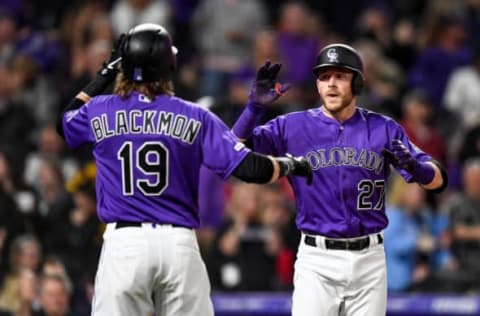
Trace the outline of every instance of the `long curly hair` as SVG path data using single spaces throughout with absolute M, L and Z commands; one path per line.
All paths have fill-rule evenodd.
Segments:
M 133 92 L 136 91 L 146 96 L 153 101 L 156 96 L 164 94 L 171 96 L 175 95 L 174 94 L 174 89 L 173 82 L 169 79 L 164 79 L 153 82 L 143 83 L 137 83 L 133 81 L 128 79 L 124 76 L 123 72 L 119 72 L 115 83 L 114 92 L 115 93 L 123 97 L 127 96 Z

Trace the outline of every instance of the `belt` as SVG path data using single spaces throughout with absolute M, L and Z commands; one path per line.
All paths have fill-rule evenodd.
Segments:
M 342 250 L 352 250 L 357 251 L 362 250 L 369 247 L 370 243 L 370 236 L 365 236 L 367 237 L 361 238 L 348 240 L 332 239 L 325 238 L 325 249 Z M 306 245 L 317 247 L 322 246 L 317 244 L 317 239 L 313 236 L 305 235 L 304 241 Z M 383 238 L 381 234 L 376 234 L 377 238 L 378 244 L 383 244 Z
M 145 223 L 137 222 L 121 221 L 117 221 L 115 224 L 115 229 L 118 229 L 128 227 L 143 227 L 141 226 Z M 150 223 L 146 223 L 148 226 L 148 224 L 152 226 L 154 228 L 158 225 L 165 225 L 175 227 L 182 227 L 187 228 L 187 227 L 175 224 L 168 224 Z

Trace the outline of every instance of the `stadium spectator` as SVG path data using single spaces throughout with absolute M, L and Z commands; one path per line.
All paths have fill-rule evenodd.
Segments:
M 446 207 L 447 210 L 451 217 L 452 232 L 453 236 L 452 245 L 452 250 L 458 262 L 458 269 L 457 273 L 459 278 L 465 281 L 458 290 L 480 290 L 480 284 L 479 280 L 480 272 L 480 158 L 478 157 L 467 161 L 462 170 L 463 187 L 464 191 L 457 194 Z
M 115 2 L 111 10 L 110 18 L 114 31 L 115 37 L 117 37 L 121 34 L 126 32 L 137 24 L 148 23 L 153 23 L 163 25 L 169 32 L 173 33 L 173 25 L 171 20 L 172 12 L 170 1 L 164 0 L 120 0 Z
M 31 144 L 31 133 L 36 127 L 36 122 L 34 117 L 25 104 L 17 101 L 15 97 L 21 91 L 23 82 L 22 73 L 11 64 L 8 68 L 0 68 L 0 146 L 11 146 L 14 139 L 15 143 L 14 158 L 19 168 L 23 168 L 23 165 L 26 154 L 29 152 Z
M 446 163 L 446 145 L 443 139 L 433 123 L 434 111 L 425 92 L 421 90 L 413 90 L 404 95 L 402 105 L 402 114 L 403 112 L 401 123 L 410 139 L 414 144 L 433 157 L 442 163 Z
M 391 41 L 392 32 L 390 28 L 391 24 L 390 17 L 391 19 L 391 13 L 386 5 L 385 5 L 380 2 L 369 4 L 361 13 L 355 29 L 358 38 L 367 38 L 374 41 L 376 43 L 381 47 L 383 52 L 387 48 Z
M 72 84 L 81 79 L 84 74 L 89 72 L 93 66 L 90 66 L 99 62 L 98 59 L 93 57 L 91 48 L 95 46 L 97 55 L 99 50 L 98 43 L 105 43 L 109 46 L 114 37 L 114 33 L 106 5 L 105 1 L 86 1 L 70 7 L 69 12 L 66 16 L 62 26 L 62 31 L 64 35 L 65 49 L 65 55 L 69 57 L 62 61 L 65 63 L 62 76 L 66 79 L 63 83 L 62 92 L 69 95 L 62 95 L 62 102 L 69 99 L 74 94 Z
M 453 156 L 458 153 L 462 141 L 471 130 L 480 125 L 480 41 L 474 49 L 473 62 L 470 64 L 454 70 L 448 80 L 443 100 L 447 110 L 451 113 L 450 118 L 456 127 L 448 137 L 450 153 Z M 460 165 L 466 160 L 463 156 L 459 161 Z
M 418 26 L 412 18 L 403 18 L 395 23 L 393 27 L 391 40 L 388 46 L 385 50 L 385 55 L 392 60 L 396 61 L 402 69 L 404 73 L 407 73 L 414 61 L 417 55 L 416 38 L 416 29 Z
M 459 67 L 467 65 L 471 62 L 471 51 L 469 47 L 465 45 L 465 30 L 463 22 L 459 17 L 443 15 L 436 18 L 430 33 L 428 35 L 425 49 L 419 53 L 416 61 L 410 70 L 409 75 L 409 82 L 412 88 L 420 88 L 425 90 L 429 99 L 437 111 L 443 110 L 444 106 L 442 99 L 448 79 L 452 72 Z
M 16 47 L 16 42 L 18 41 L 19 31 L 19 23 L 18 18 L 13 10 L 9 7 L 1 6 L 0 9 L 0 68 L 2 68 L 9 65 L 13 59 L 17 50 Z
M 195 46 L 193 40 L 193 29 L 191 21 L 194 13 L 201 0 L 174 0 L 169 2 L 171 3 L 173 32 L 172 32 L 175 36 L 178 50 L 183 53 L 178 56 L 177 63 L 181 67 L 185 64 L 191 62 L 195 59 L 196 55 Z
M 459 117 L 460 128 L 470 128 L 479 124 L 480 120 L 480 44 L 478 44 L 474 51 L 473 61 L 471 64 L 458 68 L 450 75 L 444 96 L 444 103 L 447 109 L 451 111 Z
M 101 246 L 101 239 L 102 227 L 96 213 L 96 204 L 95 185 L 91 180 L 82 184 L 73 191 L 74 207 L 69 212 L 67 221 L 63 224 L 58 232 L 57 239 L 57 243 L 53 248 L 52 253 L 59 255 L 61 259 L 65 262 L 66 267 L 74 282 L 82 284 L 84 287 L 89 282 L 93 282 L 94 277 Z
M 311 67 L 315 61 L 316 53 L 321 45 L 322 39 L 316 38 L 317 32 L 308 28 L 309 15 L 311 14 L 305 5 L 298 1 L 292 1 L 283 5 L 280 10 L 280 15 L 277 28 L 277 37 L 280 57 L 283 63 L 282 76 L 285 82 L 289 82 L 299 85 L 307 85 L 312 79 Z
M 66 155 L 65 145 L 63 141 L 57 133 L 53 125 L 47 125 L 41 129 L 38 141 L 37 150 L 30 152 L 27 156 L 23 176 L 25 183 L 33 187 L 39 192 L 42 188 L 40 182 L 39 176 L 41 165 L 44 160 L 56 160 L 61 168 L 62 179 L 69 181 L 73 176 L 75 172 L 79 169 L 78 162 L 74 159 Z
M 228 85 L 232 74 L 251 59 L 251 48 L 255 34 L 264 28 L 266 23 L 265 11 L 261 2 L 257 0 L 245 1 L 212 0 L 210 1 L 202 1 L 196 9 L 192 19 L 196 47 L 201 65 L 201 92 L 205 95 L 216 97 L 222 96 Z
M 37 292 L 38 284 L 38 278 L 35 272 L 30 269 L 22 269 L 20 273 L 19 282 L 19 291 L 18 295 L 20 306 L 17 312 L 16 311 L 16 316 L 29 316 L 38 309 L 38 290 Z
M 37 136 L 37 129 L 55 121 L 51 113 L 57 110 L 59 103 L 59 93 L 57 86 L 55 74 L 58 57 L 60 53 L 60 45 L 56 39 L 50 38 L 39 32 L 32 32 L 17 44 L 18 51 L 12 63 L 12 69 L 18 80 L 15 98 L 16 102 L 24 104 L 27 110 L 32 116 L 37 126 L 30 126 L 29 131 L 30 133 L 28 141 L 34 142 Z
M 0 307 L 15 313 L 22 307 L 22 297 L 20 294 L 21 283 L 22 277 L 22 271 L 32 271 L 32 273 L 36 273 L 40 266 L 42 255 L 42 251 L 41 246 L 37 238 L 32 235 L 21 235 L 15 239 L 10 250 L 9 263 L 9 272 L 4 279 L 0 291 Z
M 260 191 L 257 185 L 241 183 L 233 183 L 232 193 L 227 206 L 228 210 L 228 215 L 218 231 L 214 243 L 214 247 L 211 256 L 209 271 L 212 279 L 212 287 L 217 290 L 234 291 L 267 291 L 273 289 L 275 268 L 274 267 L 274 254 L 269 253 L 267 245 L 267 238 L 268 230 L 262 222 L 259 195 Z
M 449 265 L 452 258 L 449 248 L 441 243 L 441 239 L 448 228 L 447 219 L 442 214 L 438 214 L 428 206 L 425 192 L 416 184 L 410 184 L 405 182 L 397 176 L 393 181 L 388 205 L 386 210 L 389 221 L 389 225 L 385 231 L 385 248 L 387 263 L 387 269 L 388 291 L 397 292 L 420 290 L 434 290 L 428 287 L 433 283 L 432 279 L 436 270 L 444 269 Z
M 457 163 L 458 161 L 460 167 L 463 167 L 466 161 L 472 158 L 480 157 L 480 124 L 479 124 L 466 131 L 466 133 L 461 142 L 462 142 L 458 154 L 457 159 Z
M 294 213 L 292 212 L 293 204 L 289 202 L 287 196 L 278 183 L 262 186 L 260 194 L 260 207 L 262 214 L 262 223 L 268 228 L 267 242 L 266 246 L 269 253 L 275 255 L 275 270 L 276 274 L 274 288 L 276 290 L 291 290 L 293 286 L 293 268 L 295 257 L 295 253 L 300 240 L 300 233 L 296 227 Z
M 5 250 L 8 251 L 9 243 L 21 233 L 36 233 L 38 202 L 37 198 L 33 189 L 23 183 L 21 175 L 21 168 L 15 158 L 12 154 L 16 149 L 11 147 L 0 150 L 0 194 L 5 203 L 0 206 L 0 209 L 6 218 L 7 230 L 8 231 Z
M 39 296 L 41 309 L 38 311 L 33 313 L 32 316 L 65 316 L 72 315 L 69 311 L 69 305 L 71 293 L 69 289 L 68 282 L 63 275 L 56 274 L 43 274 L 40 279 Z
M 45 254 L 52 254 L 59 250 L 57 244 L 63 242 L 65 238 L 63 226 L 58 224 L 68 222 L 68 215 L 69 211 L 73 206 L 73 200 L 71 195 L 66 191 L 63 176 L 58 161 L 50 159 L 46 159 L 41 162 L 38 176 L 39 188 L 38 194 L 39 200 L 39 207 L 37 227 L 37 231 L 44 247 Z

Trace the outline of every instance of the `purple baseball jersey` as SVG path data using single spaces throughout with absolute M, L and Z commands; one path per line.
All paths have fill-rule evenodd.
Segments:
M 95 97 L 78 109 L 66 113 L 63 118 L 63 124 L 66 143 L 73 148 L 86 143 L 94 143 L 93 153 L 97 164 L 96 187 L 99 218 L 105 222 L 125 221 L 140 222 L 166 223 L 195 228 L 199 227 L 198 198 L 199 171 L 202 164 L 224 179 L 228 178 L 234 170 L 246 156 L 250 150 L 238 141 L 225 124 L 213 114 L 197 105 L 178 98 L 165 95 L 159 96 L 153 101 L 141 94 L 133 93 L 125 99 L 117 95 L 104 95 Z
M 345 122 L 341 123 L 324 115 L 320 107 L 306 111 L 290 113 L 276 118 L 264 125 L 255 127 L 252 138 L 254 151 L 280 156 L 290 153 L 294 156 L 302 156 L 306 158 L 314 171 L 313 184 L 309 187 L 303 177 L 289 177 L 296 199 L 297 213 L 296 222 L 299 229 L 307 233 L 323 235 L 334 238 L 350 238 L 378 232 L 385 228 L 388 222 L 385 212 L 385 184 L 390 172 L 389 162 L 382 156 L 382 150 L 390 147 L 391 140 L 400 139 L 417 160 L 424 161 L 433 159 L 409 141 L 402 127 L 391 118 L 357 107 L 355 114 Z M 412 181 L 412 176 L 404 170 L 398 170 L 407 181 Z

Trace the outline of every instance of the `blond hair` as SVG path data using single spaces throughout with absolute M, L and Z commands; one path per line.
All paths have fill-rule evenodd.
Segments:
M 123 97 L 125 97 L 135 91 L 136 91 L 144 95 L 153 101 L 157 95 L 165 94 L 170 96 L 174 96 L 174 91 L 173 82 L 169 79 L 162 79 L 157 81 L 145 83 L 138 83 L 133 81 L 126 78 L 123 72 L 120 72 L 118 75 L 115 83 L 114 92 L 115 93 Z

